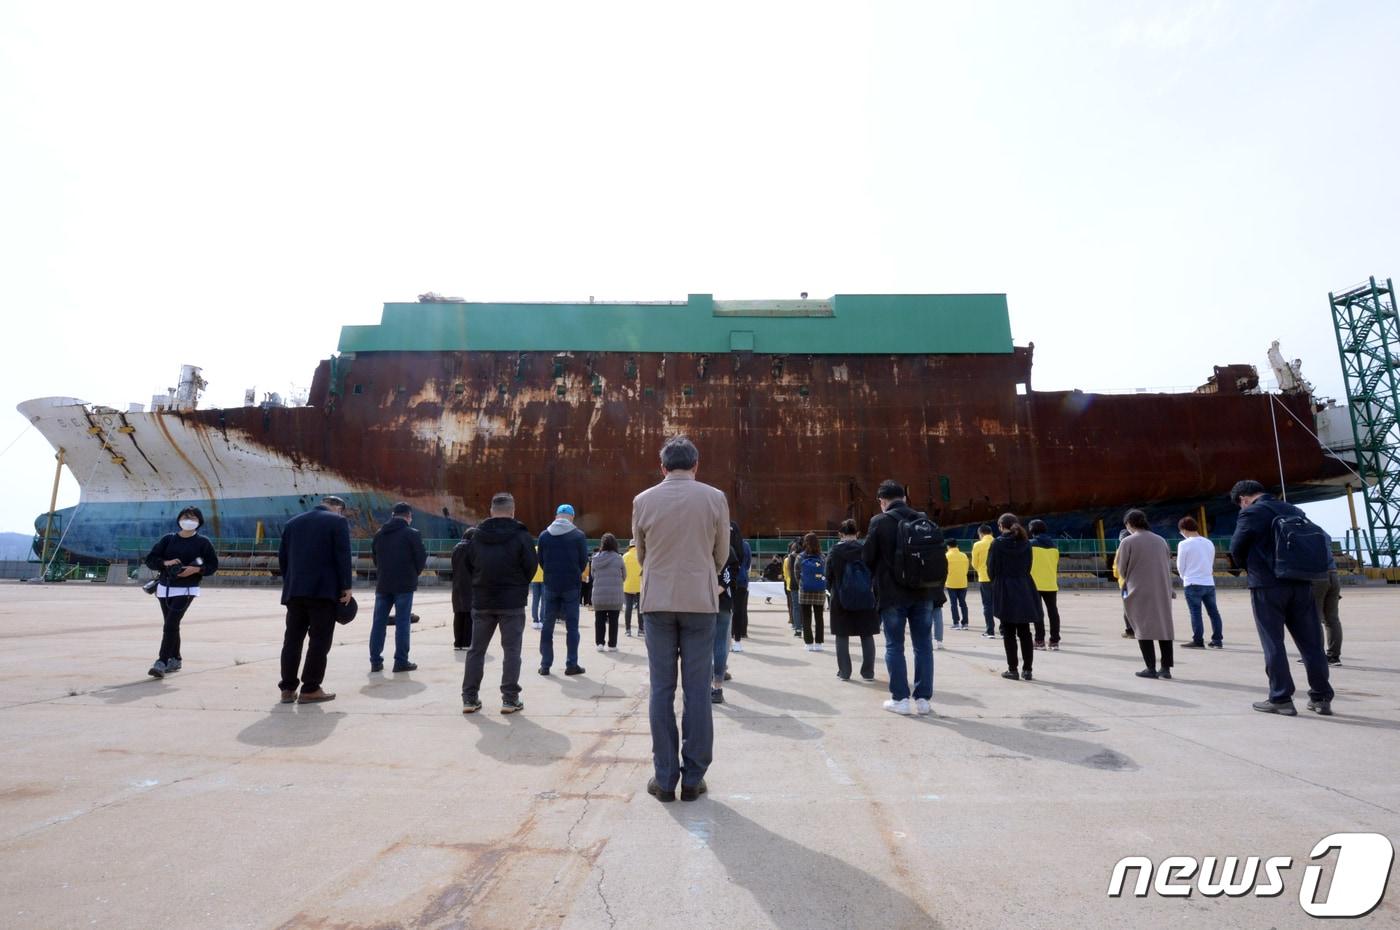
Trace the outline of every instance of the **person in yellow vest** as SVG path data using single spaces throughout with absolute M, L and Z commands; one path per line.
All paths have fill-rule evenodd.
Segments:
M 541 562 L 533 578 L 529 588 L 532 619 L 532 625 L 535 630 L 542 630 L 542 624 L 540 617 L 540 606 L 543 593 L 543 566 Z M 537 559 L 538 557 L 538 546 L 537 548 Z
M 641 588 L 642 571 L 635 548 L 630 545 L 622 558 L 625 571 L 623 590 L 625 605 L 625 635 L 632 638 L 632 615 L 635 608 L 637 612 L 638 636 L 644 635 L 643 619 L 639 607 Z
M 991 579 L 988 570 L 988 555 L 995 535 L 990 524 L 983 524 L 978 528 L 979 538 L 973 545 L 971 551 L 971 564 L 977 575 L 979 590 L 985 626 L 982 638 L 993 639 L 997 638 L 993 613 Z
M 783 563 L 784 589 L 787 601 L 788 622 L 793 631 L 794 637 L 801 637 L 800 612 L 800 607 L 797 603 L 797 579 L 795 575 L 795 569 L 797 558 L 797 543 L 790 543 L 788 553 Z
M 1048 532 L 1048 528 L 1044 521 L 1037 519 L 1031 521 L 1028 528 L 1031 536 L 1032 560 L 1032 578 L 1049 619 L 1049 640 L 1047 645 L 1045 634 L 1045 618 L 1038 619 L 1034 625 L 1034 648 L 1058 651 L 1060 640 L 1060 617 L 1057 606 L 1059 551 Z
M 957 540 L 950 539 L 946 541 L 947 550 L 946 555 L 948 566 L 945 588 L 949 601 L 953 630 L 969 630 L 969 619 L 966 597 L 969 580 L 969 569 L 970 561 L 967 555 L 960 551 Z

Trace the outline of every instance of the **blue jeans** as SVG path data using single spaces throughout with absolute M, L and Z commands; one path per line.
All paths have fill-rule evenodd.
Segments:
M 531 582 L 529 590 L 532 622 L 539 623 L 540 619 L 541 600 L 542 600 L 544 587 L 543 582 Z
M 949 606 L 952 622 L 955 628 L 960 624 L 966 626 L 969 618 L 966 596 L 966 588 L 947 588 L 946 592 L 949 600 Z
M 791 615 L 790 620 L 794 632 L 800 632 L 801 628 L 801 606 L 799 603 L 799 593 L 796 589 L 791 592 Z
M 563 619 L 566 631 L 566 668 L 578 665 L 580 590 L 576 588 L 568 591 L 555 591 L 545 588 L 541 616 L 542 627 L 540 644 L 541 668 L 550 669 L 554 660 L 553 636 L 555 621 Z
M 943 639 L 943 612 L 941 607 L 934 607 L 932 613 L 933 636 L 936 641 L 941 643 Z
M 993 615 L 991 582 L 979 582 L 979 592 L 985 624 L 985 632 L 990 635 L 996 634 L 995 621 Z
M 649 713 L 655 775 L 661 790 L 674 790 L 678 782 L 692 787 L 703 778 L 712 760 L 713 748 L 713 711 L 709 689 L 717 621 L 713 613 L 649 612 L 644 615 L 650 686 Z M 678 735 L 674 706 L 678 678 L 683 690 L 682 726 Z
M 397 594 L 376 594 L 369 645 L 370 661 L 375 664 L 382 663 L 382 653 L 386 638 L 388 614 L 392 606 L 395 616 L 395 643 L 394 666 L 401 666 L 409 661 L 411 610 L 414 596 L 413 592 Z
M 931 699 L 933 691 L 934 665 L 931 636 L 934 613 L 931 601 L 921 601 L 912 604 L 882 609 L 880 615 L 886 643 L 886 663 L 890 681 L 889 686 L 892 698 L 897 701 L 911 697 L 904 648 L 905 626 L 907 622 L 914 653 L 914 682 L 912 694 L 914 698 Z
M 1212 628 L 1211 643 L 1219 646 L 1222 642 L 1222 620 L 1216 604 L 1216 591 L 1214 585 L 1186 585 L 1184 590 L 1192 631 L 1192 642 L 1202 644 L 1204 635 L 1202 616 L 1202 607 L 1203 603 L 1210 617 Z
M 722 688 L 724 675 L 727 667 L 727 660 L 729 652 L 732 611 L 721 610 L 716 615 L 715 634 L 712 675 L 714 688 Z

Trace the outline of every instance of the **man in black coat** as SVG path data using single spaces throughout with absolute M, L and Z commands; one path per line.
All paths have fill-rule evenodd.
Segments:
M 1303 660 L 1309 684 L 1308 709 L 1325 716 L 1332 715 L 1331 704 L 1334 695 L 1310 581 L 1277 578 L 1273 566 L 1273 523 L 1279 517 L 1304 516 L 1299 508 L 1274 498 L 1259 481 L 1245 480 L 1234 485 L 1229 496 L 1241 509 L 1229 550 L 1235 566 L 1246 568 L 1252 608 L 1265 659 L 1270 688 L 1268 700 L 1252 704 L 1256 711 L 1294 716 L 1297 712 L 1292 700 L 1295 689 L 1282 636 L 1287 628 Z
M 462 694 L 464 714 L 480 711 L 479 689 L 483 675 L 484 654 L 496 629 L 500 628 L 503 653 L 501 690 L 503 715 L 523 710 L 519 680 L 526 604 L 530 585 L 539 564 L 534 540 L 525 525 L 514 519 L 515 501 L 511 494 L 503 492 L 492 497 L 490 518 L 482 522 L 466 542 L 461 561 L 463 569 L 471 578 L 472 600 L 472 632 L 465 665 Z
M 878 608 L 886 643 L 886 660 L 891 698 L 884 702 L 885 709 L 901 714 L 931 714 L 934 668 L 932 644 L 933 613 L 946 599 L 942 588 L 910 588 L 898 583 L 895 566 L 898 533 L 901 522 L 927 517 L 908 506 L 903 486 L 887 479 L 877 489 L 877 499 L 883 512 L 871 519 L 862 552 L 862 560 L 870 569 L 876 591 Z M 904 643 L 906 622 L 914 653 L 914 679 L 912 693 L 908 679 Z M 938 546 L 944 545 L 940 536 Z
M 281 703 L 316 703 L 334 699 L 335 694 L 321 689 L 334 632 L 337 602 L 344 604 L 351 600 L 352 570 L 349 524 L 343 514 L 344 502 L 336 496 L 326 496 L 317 507 L 290 519 L 281 533 L 278 555 L 279 570 L 283 581 L 281 603 L 287 607 L 284 641 L 281 657 Z M 303 643 L 309 637 L 305 664 L 298 679 Z
M 377 572 L 376 593 L 369 647 L 372 672 L 383 671 L 382 652 L 385 640 L 388 615 L 392 607 L 395 617 L 395 648 L 393 672 L 406 672 L 418 668 L 409 658 L 412 603 L 419 576 L 426 565 L 426 551 L 419 532 L 411 527 L 412 509 L 406 502 L 393 505 L 391 518 L 376 534 L 372 542 L 371 553 Z
M 451 554 L 452 580 L 452 596 L 454 647 L 455 651 L 466 651 L 470 646 L 472 631 L 471 609 L 472 601 L 471 576 L 464 564 L 464 560 L 469 541 L 476 531 L 475 526 L 465 530 L 462 541 L 456 544 Z

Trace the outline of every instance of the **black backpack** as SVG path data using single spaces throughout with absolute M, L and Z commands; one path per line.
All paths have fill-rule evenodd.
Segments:
M 947 565 L 945 540 L 940 528 L 926 514 L 915 512 L 911 519 L 901 519 L 897 523 L 892 575 L 896 582 L 906 588 L 924 589 L 941 587 L 946 583 Z
M 1274 546 L 1273 570 L 1276 577 L 1285 580 L 1322 580 L 1328 577 L 1331 545 L 1328 534 L 1302 514 L 1280 515 L 1276 513 L 1272 523 Z

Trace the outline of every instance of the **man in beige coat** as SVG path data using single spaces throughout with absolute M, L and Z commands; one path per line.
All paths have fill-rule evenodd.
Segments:
M 1170 550 L 1166 540 L 1152 532 L 1144 511 L 1134 509 L 1125 514 L 1125 525 L 1130 535 L 1120 542 L 1115 565 L 1123 584 L 1125 613 L 1140 647 L 1147 668 L 1136 673 L 1140 677 L 1170 679 L 1173 662 L 1172 578 Z M 1161 651 L 1160 672 L 1157 667 L 1154 641 Z
M 688 437 L 675 437 L 663 446 L 660 457 L 664 481 L 635 497 L 632 522 L 633 545 L 643 571 L 640 610 L 644 620 L 651 689 L 649 710 L 655 772 L 647 791 L 662 801 L 674 801 L 676 784 L 680 783 L 682 801 L 693 801 L 707 790 L 703 778 L 712 760 L 713 724 L 710 684 L 719 590 L 718 576 L 729 556 L 729 509 L 722 491 L 697 481 L 698 451 Z M 674 707 L 679 662 L 679 681 L 683 689 L 682 742 L 678 738 Z

